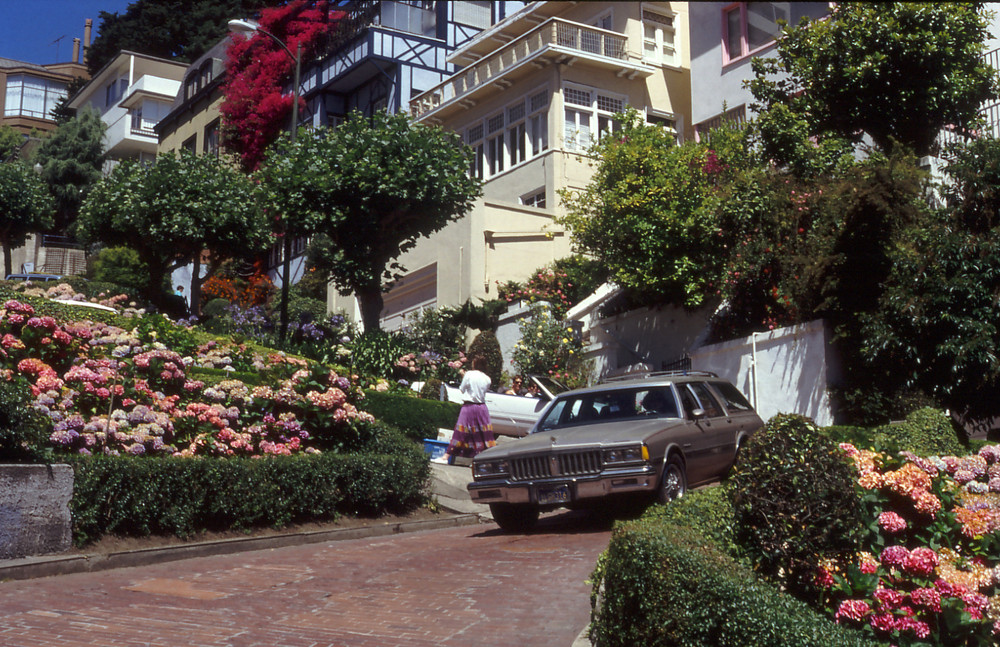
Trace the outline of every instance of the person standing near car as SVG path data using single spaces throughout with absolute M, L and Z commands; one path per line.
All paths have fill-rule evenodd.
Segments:
M 484 371 L 487 362 L 481 356 L 472 359 L 472 370 L 466 372 L 459 387 L 463 398 L 463 402 L 452 438 L 444 456 L 444 462 L 452 463 L 455 457 L 472 458 L 484 450 L 496 445 L 485 397 L 487 391 L 491 385 L 491 379 Z

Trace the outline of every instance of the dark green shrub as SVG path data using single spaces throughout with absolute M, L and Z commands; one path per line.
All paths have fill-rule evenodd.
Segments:
M 93 262 L 91 278 L 93 282 L 114 284 L 120 286 L 129 293 L 141 294 L 148 284 L 150 273 L 148 264 L 141 260 L 136 251 L 126 247 L 111 247 L 100 250 Z
M 208 318 L 216 318 L 225 316 L 227 313 L 227 309 L 230 305 L 230 301 L 222 298 L 215 298 L 208 301 L 202 305 L 202 315 Z
M 442 381 L 436 378 L 431 378 L 426 380 L 420 391 L 420 397 L 424 399 L 433 400 L 440 400 L 440 390 L 442 385 Z
M 503 373 L 503 358 L 501 348 L 494 332 L 487 330 L 479 333 L 473 340 L 467 353 L 470 358 L 481 357 L 485 359 L 487 367 L 484 371 L 491 379 L 493 385 L 500 385 Z
M 852 467 L 837 446 L 820 432 L 811 420 L 798 415 L 778 414 L 753 436 L 741 452 L 730 480 L 737 542 L 760 573 L 783 584 L 794 594 L 806 598 L 814 594 L 813 581 L 819 562 L 825 558 L 846 557 L 855 551 L 862 528 L 861 508 Z
M 385 453 L 325 454 L 242 459 L 123 457 L 100 456 L 71 458 L 76 476 L 71 507 L 76 545 L 83 545 L 109 534 L 125 536 L 172 535 L 184 538 L 206 530 L 250 529 L 256 527 L 282 527 L 290 523 L 332 520 L 343 514 L 375 515 L 410 510 L 424 502 L 423 489 L 429 474 L 429 465 L 421 449 L 411 442 L 392 437 L 391 431 L 383 429 L 372 436 L 371 445 Z
M 653 505 L 646 511 L 644 518 L 667 524 L 689 527 L 699 532 L 714 543 L 717 548 L 732 557 L 738 557 L 740 552 L 735 541 L 735 532 L 733 522 L 733 506 L 728 492 L 729 486 L 728 482 L 715 487 L 710 487 L 689 492 L 685 496 L 666 505 Z
M 429 400 L 408 395 L 399 395 L 368 390 L 364 401 L 359 404 L 359 408 L 370 413 L 378 420 L 399 428 L 407 437 L 416 440 L 428 438 L 435 439 L 439 428 L 453 429 L 457 421 L 460 405 L 450 402 Z
M 289 299 L 288 306 L 288 313 L 289 321 L 302 323 L 311 322 L 322 322 L 326 317 L 326 302 L 321 300 L 303 296 L 293 296 Z
M 405 344 L 399 336 L 379 329 L 367 331 L 355 338 L 351 347 L 351 358 L 353 371 L 361 375 L 372 376 L 387 376 L 392 375 L 395 362 L 408 351 Z
M 968 451 L 965 437 L 948 414 L 937 409 L 924 408 L 913 412 L 902 423 L 886 425 L 878 428 L 873 435 L 873 442 L 883 450 L 892 451 L 908 450 L 920 456 L 937 455 L 961 455 Z
M 51 431 L 51 423 L 48 418 L 35 410 L 32 406 L 33 399 L 28 384 L 19 378 L 12 381 L 0 380 L 0 463 L 46 462 L 51 452 L 47 448 L 49 435 Z
M 591 642 L 596 647 L 673 646 L 710 647 L 821 647 L 873 645 L 861 633 L 841 627 L 799 601 L 760 580 L 749 570 L 714 548 L 706 538 L 691 528 L 664 524 L 652 519 L 624 523 L 615 529 L 607 551 L 601 556 L 593 576 Z

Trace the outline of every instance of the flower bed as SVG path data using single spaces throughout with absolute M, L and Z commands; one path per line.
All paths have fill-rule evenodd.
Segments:
M 994 644 L 1000 632 L 1000 446 L 986 445 L 973 455 L 920 457 L 906 450 L 892 456 L 845 443 L 840 446 L 855 463 L 870 531 L 862 551 L 849 563 L 826 563 L 817 578 L 827 592 L 825 603 L 838 623 L 865 629 L 879 639 L 898 645 Z
M 35 406 L 53 421 L 52 444 L 58 451 L 84 454 L 194 456 L 258 456 L 348 449 L 358 441 L 359 424 L 374 418 L 357 407 L 364 394 L 351 377 L 280 353 L 260 354 L 242 346 L 211 342 L 199 346 L 159 319 L 143 318 L 130 330 L 102 322 L 61 320 L 37 313 L 33 305 L 10 298 L 0 310 L 0 375 L 6 379 L 25 378 L 29 382 Z M 197 367 L 256 372 L 267 385 L 249 385 L 239 380 L 222 380 L 214 384 L 188 377 L 189 369 Z M 176 337 L 170 349 L 157 338 Z

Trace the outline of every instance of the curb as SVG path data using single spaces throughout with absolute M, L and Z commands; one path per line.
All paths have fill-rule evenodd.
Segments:
M 182 545 L 100 554 L 39 556 L 0 562 L 0 580 L 22 580 L 61 575 L 95 572 L 113 569 L 148 565 L 193 558 L 207 557 L 317 543 L 377 537 L 403 533 L 435 530 L 480 524 L 481 520 L 477 514 L 459 514 L 446 518 L 349 528 L 301 532 L 259 537 L 237 538 L 193 543 Z

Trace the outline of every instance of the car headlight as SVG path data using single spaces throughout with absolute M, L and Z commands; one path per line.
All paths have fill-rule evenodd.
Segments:
M 644 445 L 610 449 L 604 451 L 604 465 L 617 464 L 632 463 L 644 461 L 648 461 L 649 456 L 647 447 Z
M 475 478 L 486 478 L 510 474 L 507 460 L 499 460 L 497 461 L 487 461 L 475 462 L 473 466 Z

